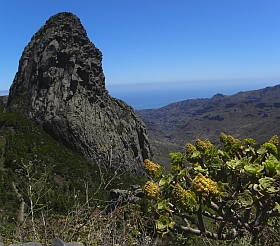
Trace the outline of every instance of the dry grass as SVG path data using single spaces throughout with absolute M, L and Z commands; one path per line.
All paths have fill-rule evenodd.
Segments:
M 40 242 L 44 245 L 50 245 L 55 238 L 59 238 L 66 242 L 75 241 L 83 243 L 85 245 L 107 246 L 108 245 L 154 245 L 152 238 L 154 234 L 153 221 L 149 218 L 144 218 L 142 213 L 141 213 L 138 205 L 129 204 L 118 208 L 115 211 L 108 214 L 98 208 L 86 208 L 86 206 L 78 206 L 66 215 L 48 215 L 48 213 L 41 213 L 40 217 L 36 218 L 35 223 L 36 233 L 35 235 L 32 226 L 32 221 L 28 219 L 23 223 L 11 228 L 2 226 L 2 239 L 0 236 L 0 240 L 6 245 L 13 243 L 22 243 L 32 241 Z

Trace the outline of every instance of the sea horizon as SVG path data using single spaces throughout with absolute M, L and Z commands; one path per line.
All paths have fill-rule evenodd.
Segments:
M 271 80 L 258 80 L 253 82 L 249 80 L 235 81 L 229 82 L 231 81 L 218 81 L 210 86 L 209 81 L 178 82 L 168 83 L 121 84 L 114 85 L 108 84 L 106 88 L 111 96 L 121 100 L 131 106 L 136 110 L 160 108 L 176 102 L 190 99 L 205 98 L 210 98 L 219 93 L 225 95 L 233 95 L 240 92 L 262 89 L 280 84 L 280 80 L 276 79 Z M 7 95 L 9 94 L 9 90 L 0 90 L 0 96 Z
M 134 108 L 135 110 L 160 108 L 176 102 L 192 99 L 205 98 L 212 98 L 215 94 L 232 95 L 240 92 L 244 92 L 253 90 L 257 90 L 273 86 L 280 84 L 280 79 L 262 80 L 251 80 L 222 80 L 214 82 L 209 80 L 201 81 L 175 82 L 173 83 L 152 83 L 134 84 L 112 85 L 106 85 L 110 95 L 114 97 L 122 100 Z

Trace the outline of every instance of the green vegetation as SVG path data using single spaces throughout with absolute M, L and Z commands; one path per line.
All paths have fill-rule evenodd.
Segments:
M 240 245 L 241 239 L 248 244 L 273 245 L 280 242 L 278 226 L 280 211 L 280 166 L 278 144 L 278 137 L 274 136 L 264 144 L 258 146 L 254 139 L 247 138 L 242 141 L 221 132 L 220 139 L 223 146 L 221 149 L 211 144 L 208 138 L 204 141 L 197 139 L 195 145 L 187 144 L 185 154 L 179 153 L 170 154 L 172 169 L 171 173 L 163 175 L 163 167 L 146 159 L 144 167 L 147 173 L 151 176 L 152 180 L 147 182 L 144 187 L 144 192 L 151 201 L 150 210 L 156 219 L 156 226 L 158 233 L 165 235 L 170 234 L 184 244 L 194 239 L 192 235 L 199 236 L 199 238 L 210 243 L 214 240 L 224 241 L 226 245 L 233 244 Z
M 280 183 L 280 169 L 278 136 L 274 136 L 268 141 L 260 145 L 253 139 L 247 138 L 241 141 L 224 133 L 220 134 L 221 147 L 215 146 L 208 140 L 202 141 L 197 139 L 194 145 L 187 143 L 185 153 L 170 153 L 171 168 L 166 171 L 162 166 L 149 160 L 145 160 L 144 167 L 151 179 L 146 183 L 146 179 L 126 174 L 117 173 L 113 170 L 102 168 L 70 150 L 45 133 L 42 129 L 18 112 L 5 113 L 2 105 L 0 113 L 0 241 L 6 244 L 37 240 L 48 246 L 55 236 L 65 241 L 78 241 L 88 245 L 187 245 L 191 244 L 204 245 L 274 245 L 279 243 Z M 146 197 L 138 204 L 123 204 L 114 211 L 108 214 L 104 211 L 108 201 L 108 191 L 113 188 L 127 189 L 132 184 L 142 184 Z
M 56 229 L 52 228 L 53 233 L 48 235 L 53 238 L 54 230 L 61 230 L 68 234 L 66 224 L 62 229 L 62 221 L 69 223 L 69 226 L 80 222 L 92 213 L 101 213 L 108 200 L 109 190 L 113 188 L 127 189 L 130 185 L 137 184 L 143 185 L 145 182 L 144 178 L 125 173 L 115 173 L 114 170 L 103 168 L 70 150 L 60 143 L 56 141 L 33 122 L 25 117 L 20 112 L 4 113 L 5 106 L 1 106 L 0 111 L 0 220 L 0 241 L 11 240 L 6 243 L 15 242 L 24 242 L 24 240 L 30 241 L 31 234 L 34 239 L 42 238 L 43 231 L 47 229 L 47 224 L 53 227 L 55 223 L 50 222 L 61 215 L 60 227 L 56 222 Z M 72 239 L 79 238 L 75 234 Z M 70 222 L 75 216 L 75 221 Z M 63 236 L 68 240 L 70 237 Z M 46 234 L 43 238 L 47 238 Z

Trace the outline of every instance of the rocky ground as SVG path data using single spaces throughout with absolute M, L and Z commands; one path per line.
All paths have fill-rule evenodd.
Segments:
M 51 244 L 51 246 L 83 246 L 83 244 L 78 242 L 69 242 L 67 243 L 58 238 L 54 240 Z M 39 242 L 26 242 L 28 243 L 16 244 L 11 244 L 8 246 L 43 246 L 43 244 Z M 0 243 L 0 246 L 4 246 L 4 244 L 2 243 Z

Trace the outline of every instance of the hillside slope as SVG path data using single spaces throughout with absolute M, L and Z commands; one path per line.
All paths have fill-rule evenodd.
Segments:
M 158 147 L 166 146 L 177 145 L 177 149 L 183 148 L 187 142 L 194 142 L 196 138 L 204 139 L 207 138 L 214 143 L 218 143 L 220 131 L 238 138 L 250 137 L 255 138 L 258 142 L 262 142 L 275 134 L 280 134 L 280 84 L 273 87 L 268 87 L 263 89 L 237 93 L 237 94 L 229 96 L 218 94 L 209 99 L 194 99 L 173 103 L 158 109 L 138 110 L 137 113 L 145 124 L 149 135 L 153 142 L 153 145 L 158 142 Z
M 43 205 L 46 208 L 53 213 L 66 213 L 76 203 L 84 204 L 88 201 L 88 205 L 99 204 L 108 199 L 109 190 L 113 188 L 127 188 L 133 184 L 142 184 L 144 178 L 134 175 L 118 173 L 111 169 L 99 169 L 97 165 L 84 157 L 72 151 L 54 139 L 44 131 L 31 120 L 25 117 L 20 112 L 3 113 L 5 106 L 0 106 L 0 210 L 5 212 L 0 214 L 0 218 L 12 222 L 19 210 L 21 202 L 24 201 L 26 205 L 26 211 L 29 211 L 29 197 L 27 188 L 32 187 L 33 191 L 34 199 L 40 198 L 36 205 L 36 209 Z M 17 196 L 19 192 L 23 197 Z

